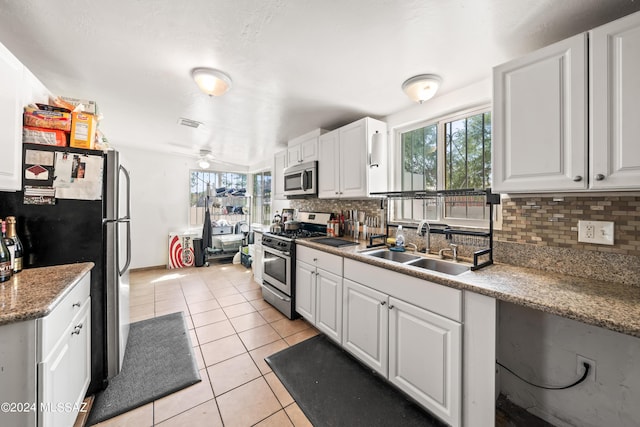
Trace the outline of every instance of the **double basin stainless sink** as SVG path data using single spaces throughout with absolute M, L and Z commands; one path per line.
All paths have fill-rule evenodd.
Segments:
M 363 252 L 361 253 L 365 255 L 388 260 L 410 266 L 417 267 L 450 275 L 458 275 L 470 270 L 470 267 L 452 262 L 414 255 L 404 252 L 391 251 L 387 249 L 376 250 Z

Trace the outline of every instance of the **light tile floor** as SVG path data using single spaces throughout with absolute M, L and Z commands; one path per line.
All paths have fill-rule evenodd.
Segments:
M 290 321 L 262 299 L 260 287 L 253 279 L 251 270 L 241 265 L 213 263 L 208 267 L 171 270 L 161 269 L 132 272 L 130 277 L 131 287 L 130 301 L 132 322 L 179 311 L 185 314 L 202 381 L 194 385 L 97 425 L 101 427 L 198 426 L 223 426 L 298 427 L 311 425 L 298 406 L 263 359 L 269 355 L 316 335 L 318 331 L 302 319 Z

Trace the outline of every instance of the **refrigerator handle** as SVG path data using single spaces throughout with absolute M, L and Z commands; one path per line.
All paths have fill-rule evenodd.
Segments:
M 126 179 L 126 210 L 125 217 L 123 218 L 130 219 L 130 176 L 127 170 L 121 164 L 119 167 L 120 170 L 124 175 Z M 120 180 L 118 180 L 118 186 L 120 186 Z M 118 187 L 118 195 L 120 190 Z
M 121 165 L 119 165 L 119 170 L 123 175 L 126 181 L 125 183 L 126 209 L 124 217 L 118 218 L 118 222 L 122 223 L 126 223 L 126 251 L 127 251 L 125 264 L 121 269 L 119 265 L 118 266 L 119 273 L 121 277 L 126 272 L 129 267 L 131 259 L 131 247 L 130 224 L 130 176 L 127 170 Z M 116 226 L 116 242 L 120 241 L 119 231 L 120 227 Z M 120 185 L 121 179 L 117 180 L 118 185 L 117 194 L 119 195 L 121 190 Z M 118 195 L 118 201 L 121 199 Z M 118 254 L 118 263 L 120 258 Z
M 124 267 L 119 268 L 119 275 L 122 276 L 128 269 L 130 264 L 131 258 L 131 246 L 130 225 L 130 221 L 122 221 L 121 223 L 126 224 L 126 246 L 127 254 L 126 261 Z M 119 227 L 116 226 L 116 241 L 119 241 Z M 119 260 L 119 255 L 118 258 Z

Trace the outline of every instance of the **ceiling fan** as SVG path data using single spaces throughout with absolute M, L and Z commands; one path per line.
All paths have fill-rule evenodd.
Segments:
M 173 151 L 174 153 L 189 156 L 195 158 L 197 166 L 202 169 L 209 169 L 214 164 L 218 164 L 225 165 L 240 171 L 244 171 L 249 168 L 245 165 L 238 164 L 221 160 L 215 156 L 210 148 L 204 147 L 191 146 L 179 143 L 169 142 L 169 145 L 180 148 L 180 151 Z
M 202 169 L 207 169 L 211 166 L 211 162 L 214 158 L 214 157 L 210 150 L 206 149 L 200 149 L 199 156 L 199 158 L 197 162 L 198 166 Z

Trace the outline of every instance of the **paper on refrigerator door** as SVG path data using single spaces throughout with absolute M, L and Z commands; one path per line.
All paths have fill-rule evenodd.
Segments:
M 56 152 L 55 156 L 54 177 L 53 186 L 56 190 L 56 198 L 67 199 L 100 200 L 102 196 L 102 186 L 103 168 L 104 162 L 102 156 L 80 154 L 64 152 Z

